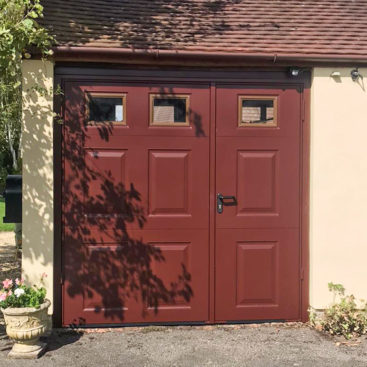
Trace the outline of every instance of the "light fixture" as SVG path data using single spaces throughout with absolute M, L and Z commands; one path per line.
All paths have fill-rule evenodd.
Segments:
M 294 77 L 298 77 L 300 75 L 301 71 L 301 69 L 297 67 L 290 67 L 288 71 L 289 75 L 289 76 Z
M 357 81 L 359 78 L 363 78 L 361 74 L 359 72 L 358 67 L 357 67 L 351 71 L 351 77 L 353 81 Z
M 329 75 L 332 77 L 336 78 L 340 78 L 341 77 L 341 73 L 338 71 L 334 71 Z

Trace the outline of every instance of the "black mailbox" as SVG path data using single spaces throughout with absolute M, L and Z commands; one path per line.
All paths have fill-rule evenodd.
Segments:
M 6 181 L 6 185 L 4 193 L 5 201 L 5 216 L 2 221 L 5 223 L 22 223 L 22 175 L 8 175 Z

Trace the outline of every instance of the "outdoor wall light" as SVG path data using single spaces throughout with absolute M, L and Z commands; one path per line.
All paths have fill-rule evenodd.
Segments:
M 301 69 L 297 67 L 290 67 L 288 71 L 289 76 L 292 77 L 298 77 L 300 75 L 301 71 Z
M 308 68 L 303 68 L 292 66 L 294 67 L 289 67 L 288 72 L 289 77 L 294 78 L 296 78 L 300 76 L 304 72 L 308 70 Z
M 334 71 L 329 75 L 332 77 L 336 78 L 340 78 L 341 77 L 341 73 L 338 71 Z
M 353 81 L 357 81 L 360 77 L 361 79 L 363 78 L 361 74 L 359 72 L 358 67 L 357 67 L 351 71 L 351 77 Z

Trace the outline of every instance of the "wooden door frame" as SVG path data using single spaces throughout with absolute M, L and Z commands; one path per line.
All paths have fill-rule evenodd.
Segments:
M 301 94 L 301 102 L 300 121 L 301 125 L 300 148 L 300 193 L 300 276 L 301 285 L 300 300 L 300 320 L 304 322 L 308 321 L 309 293 L 309 229 L 310 145 L 310 97 L 311 75 L 309 71 L 305 71 L 298 78 L 289 78 L 288 68 L 270 68 L 212 69 L 208 70 L 200 69 L 162 68 L 158 69 L 138 68 L 114 68 L 109 65 L 101 65 L 97 67 L 89 67 L 82 64 L 56 64 L 55 69 L 54 87 L 56 91 L 59 85 L 63 91 L 66 82 L 72 81 L 121 83 L 122 82 L 178 82 L 182 84 L 206 83 L 209 85 L 210 101 L 209 112 L 211 121 L 210 128 L 210 157 L 215 159 L 215 133 L 216 125 L 215 121 L 216 83 L 240 84 L 244 86 L 285 87 L 297 88 Z M 62 246 L 62 194 L 63 150 L 62 127 L 58 120 L 64 116 L 63 95 L 56 95 L 54 99 L 54 111 L 58 117 L 54 118 L 54 136 L 53 140 L 54 168 L 54 306 L 53 323 L 55 327 L 60 327 L 62 323 L 62 292 L 63 274 L 62 259 L 63 255 Z M 210 207 L 209 230 L 210 265 L 209 276 L 209 323 L 214 323 L 214 305 L 215 271 L 214 267 L 215 253 L 215 217 L 214 212 L 215 200 L 213 196 L 215 184 L 215 171 L 210 167 Z

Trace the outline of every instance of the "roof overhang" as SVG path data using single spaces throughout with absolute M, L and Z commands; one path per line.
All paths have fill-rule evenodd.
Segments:
M 143 49 L 139 50 L 120 48 L 80 47 L 66 46 L 58 46 L 53 49 L 55 61 L 74 62 L 97 62 L 118 63 L 161 64 L 200 65 L 211 64 L 215 64 L 216 66 L 233 65 L 285 66 L 294 64 L 307 66 L 328 65 L 334 64 L 359 65 L 367 65 L 367 55 L 321 54 L 304 54 L 300 53 L 294 54 L 265 54 L 232 53 L 228 53 L 208 51 L 188 51 Z

